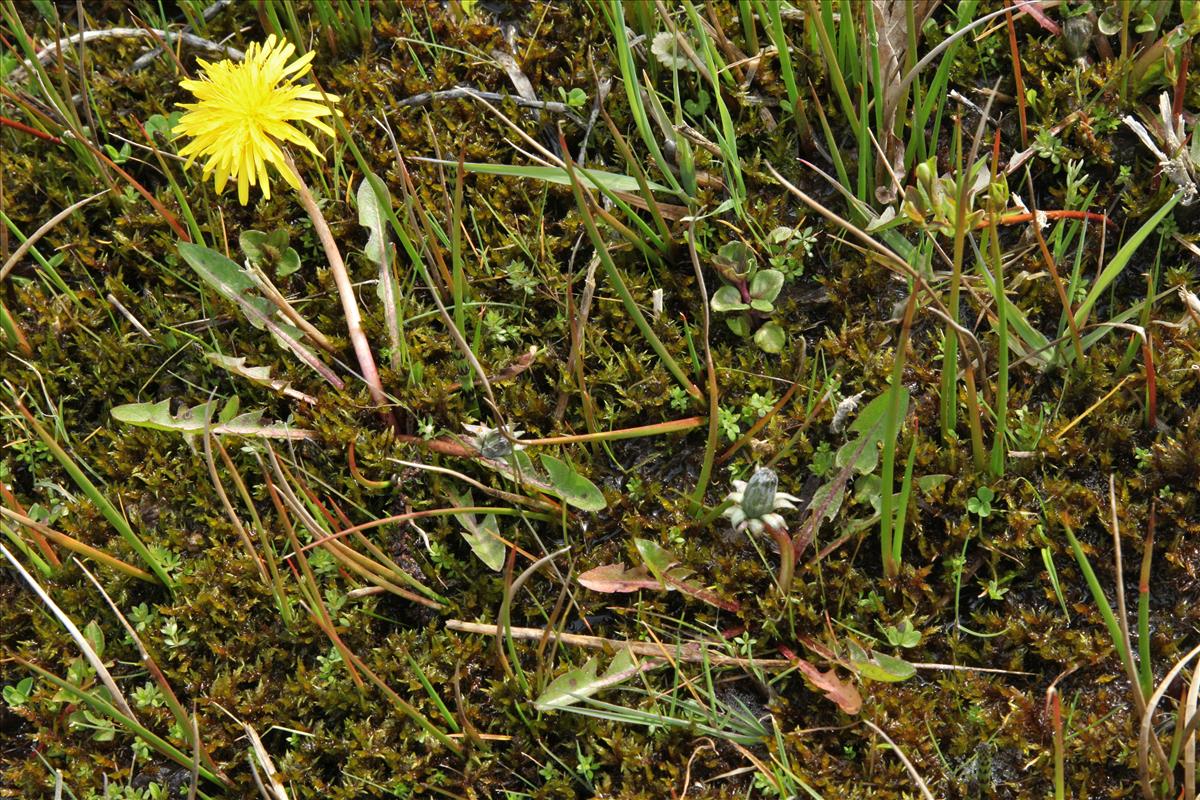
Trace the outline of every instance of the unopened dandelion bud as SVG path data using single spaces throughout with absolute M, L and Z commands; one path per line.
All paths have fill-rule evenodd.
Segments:
M 778 477 L 772 469 L 766 468 L 759 468 L 748 481 L 745 488 L 741 505 L 747 518 L 752 519 L 760 518 L 774 511 L 778 482 Z

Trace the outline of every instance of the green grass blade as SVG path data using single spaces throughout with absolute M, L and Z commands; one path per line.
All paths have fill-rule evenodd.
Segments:
M 893 509 L 894 493 L 894 474 L 895 454 L 901 421 L 908 407 L 909 393 L 902 380 L 907 346 L 916 304 L 916 288 L 910 285 L 910 293 L 903 320 L 901 332 L 897 342 L 892 374 L 892 384 L 888 392 L 888 405 L 884 421 L 880 492 L 880 531 L 881 553 L 886 574 L 891 578 L 898 574 L 899 562 L 894 559 L 893 527 L 895 522 Z
M 902 564 L 902 556 L 908 506 L 911 497 L 913 473 L 915 463 L 916 447 L 918 438 L 914 433 L 907 459 L 897 506 L 895 527 L 892 536 L 892 544 L 891 559 L 898 569 Z
M 1132 655 L 1125 644 L 1119 624 L 1087 557 L 1081 545 L 1070 526 L 1064 520 L 1062 524 L 1075 557 L 1111 638 L 1115 649 L 1122 661 L 1127 667 L 1133 664 Z
M 127 520 L 86 475 L 76 462 L 57 441 L 52 434 L 42 426 L 10 387 L 9 391 L 20 412 L 27 422 L 80 489 L 98 509 L 165 587 L 173 591 L 177 584 L 137 535 Z
M 860 138 L 860 125 L 858 112 L 850 97 L 843 72 L 828 31 L 817 11 L 816 4 L 810 0 L 808 5 L 810 18 L 816 31 L 821 51 L 829 77 L 839 101 L 847 122 L 851 127 L 856 140 Z
M 692 397 L 701 400 L 702 396 L 699 390 L 686 375 L 655 333 L 634 300 L 618 269 L 612 259 L 607 246 L 596 225 L 589 208 L 589 201 L 584 195 L 582 185 L 576 181 L 573 186 L 577 204 L 590 238 L 608 277 L 626 309 L 647 342 L 659 357 L 669 372 Z M 566 162 L 568 171 L 574 176 L 575 172 L 568 157 Z
M 566 169 L 550 166 L 496 164 L 471 162 L 463 162 L 462 166 L 467 172 L 508 177 L 527 178 L 563 186 L 571 186 L 571 179 Z M 614 192 L 636 192 L 641 188 L 638 181 L 635 177 L 589 168 L 585 170 L 576 170 L 582 182 L 597 190 L 606 190 Z M 453 167 L 458 165 L 458 161 L 420 157 L 411 160 Z M 670 188 L 652 181 L 646 181 L 652 191 L 669 192 Z
M 109 719 L 140 739 L 152 749 L 167 758 L 185 767 L 191 768 L 194 762 L 191 756 L 178 749 L 169 742 L 120 712 L 116 707 L 102 698 L 95 692 L 89 692 L 30 662 L 13 655 L 13 660 L 30 670 L 87 706 L 97 713 Z M 228 785 L 215 774 L 201 765 L 199 774 L 209 781 L 222 786 Z
M 613 33 L 612 40 L 615 45 L 619 70 L 632 115 L 640 137 L 652 156 L 665 180 L 670 184 L 670 188 L 681 198 L 687 197 L 672 171 L 658 144 L 641 97 L 641 87 L 635 62 L 626 33 L 624 9 L 624 5 L 615 0 L 611 0 L 608 4 L 602 7 Z
M 1131 261 L 1133 256 L 1144 241 L 1157 227 L 1178 202 L 1180 198 L 1180 194 L 1175 194 L 1149 219 L 1131 236 L 1125 242 L 1102 272 L 1075 313 L 1076 326 L 1081 329 L 1085 326 L 1090 312 L 1102 294 Z

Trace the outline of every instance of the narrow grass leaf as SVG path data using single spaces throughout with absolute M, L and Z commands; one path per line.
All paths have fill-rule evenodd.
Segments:
M 1075 313 L 1075 321 L 1078 328 L 1083 328 L 1092 309 L 1103 293 L 1122 271 L 1127 267 L 1135 253 L 1145 240 L 1158 226 L 1179 201 L 1181 195 L 1175 194 L 1125 242 L 1102 272 Z
M 14 393 L 13 397 L 19 410 L 42 441 L 71 477 L 76 484 L 150 569 L 162 584 L 173 591 L 177 584 L 169 575 L 166 570 L 136 534 L 128 521 L 87 476 L 76 462 L 57 441 L 37 420 Z
M 467 171 L 473 173 L 532 179 L 563 186 L 570 186 L 572 182 L 566 169 L 552 166 L 531 166 L 463 162 L 462 167 Z M 640 188 L 639 181 L 635 177 L 589 168 L 576 170 L 581 182 L 596 190 L 606 190 L 614 192 L 637 192 Z M 414 158 L 413 160 L 450 166 L 456 166 L 458 162 L 440 159 L 424 158 Z M 646 185 L 654 191 L 671 192 L 668 187 L 648 180 Z

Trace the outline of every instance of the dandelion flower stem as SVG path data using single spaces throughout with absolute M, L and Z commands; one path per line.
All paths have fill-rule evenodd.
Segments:
M 791 537 L 785 529 L 767 525 L 765 527 L 779 547 L 780 563 L 777 577 L 777 581 L 781 594 L 786 598 L 790 592 L 790 588 L 793 580 L 795 560 L 795 550 Z
M 387 401 L 369 343 L 361 327 L 361 317 L 355 293 L 344 262 L 328 224 L 315 199 L 286 149 L 284 155 L 288 167 L 295 177 L 300 201 L 311 220 L 325 252 L 338 292 L 346 319 L 347 331 L 356 355 L 362 378 L 367 385 L 373 400 L 379 407 L 387 407 Z M 390 411 L 384 411 L 385 418 L 390 422 L 394 422 Z

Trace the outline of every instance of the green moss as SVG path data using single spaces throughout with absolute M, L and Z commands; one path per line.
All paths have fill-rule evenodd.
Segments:
M 209 289 L 176 257 L 172 230 L 140 197 L 116 191 L 60 223 L 37 247 L 54 255 L 76 299 L 52 288 L 26 260 L 0 289 L 36 355 L 0 351 L 0 370 L 98 481 L 147 543 L 177 556 L 175 594 L 89 564 L 124 614 L 145 603 L 145 644 L 185 706 L 195 703 L 203 742 L 232 782 L 228 798 L 254 794 L 242 721 L 256 729 L 296 798 L 386 796 L 661 797 L 680 792 L 735 798 L 755 793 L 745 754 L 716 736 L 534 710 L 488 638 L 447 631 L 446 618 L 494 622 L 507 582 L 473 556 L 452 516 L 371 529 L 369 539 L 401 567 L 450 600 L 439 612 L 388 595 L 348 597 L 364 581 L 310 550 L 340 640 L 434 725 L 452 728 L 415 673 L 414 663 L 452 715 L 467 757 L 449 755 L 369 684 L 361 690 L 300 604 L 293 559 L 279 565 L 299 619 L 287 627 L 215 493 L 201 452 L 172 435 L 117 424 L 108 413 L 117 403 L 230 397 L 315 433 L 312 441 L 276 447 L 327 513 L 354 523 L 447 505 L 461 482 L 396 463 L 413 460 L 460 471 L 496 490 L 515 489 L 480 464 L 402 443 L 397 434 L 462 435 L 464 423 L 492 421 L 489 406 L 405 255 L 398 259 L 408 364 L 381 363 L 400 429 L 387 429 L 358 380 L 337 392 Z M 565 624 L 618 640 L 694 638 L 697 630 L 753 637 L 756 657 L 776 658 L 783 647 L 845 675 L 846 644 L 909 618 L 923 637 L 903 658 L 964 669 L 924 671 L 906 683 L 857 682 L 867 717 L 883 727 L 941 796 L 1045 796 L 1054 774 L 1044 689 L 1057 679 L 1068 714 L 1068 795 L 1130 796 L 1137 778 L 1128 687 L 1055 515 L 1067 511 L 1106 590 L 1114 585 L 1106 476 L 1116 473 L 1128 601 L 1136 606 L 1136 570 L 1153 503 L 1156 526 L 1150 620 L 1156 674 L 1195 643 L 1200 431 L 1195 328 L 1170 327 L 1184 312 L 1172 295 L 1153 309 L 1158 426 L 1146 427 L 1142 353 L 1126 363 L 1127 330 L 1105 337 L 1071 370 L 1022 364 L 1011 371 L 1010 406 L 1049 420 L 994 481 L 993 515 L 981 519 L 966 508 L 984 478 L 974 473 L 962 417 L 957 440 L 941 441 L 937 428 L 942 319 L 923 312 L 913 330 L 904 381 L 914 396 L 899 455 L 916 439 L 914 476 L 948 475 L 942 484 L 913 491 L 900 576 L 883 580 L 869 501 L 853 497 L 801 555 L 792 595 L 782 599 L 772 584 L 777 554 L 695 511 L 689 502 L 707 446 L 707 425 L 684 434 L 563 448 L 573 465 L 604 491 L 609 508 L 556 525 L 501 516 L 501 535 L 536 558 L 567 541 L 573 548 L 515 595 L 513 625 Z M 775 316 L 793 341 L 782 356 L 767 356 L 714 319 L 710 338 L 721 407 L 740 413 L 754 395 L 780 397 L 798 375 L 803 388 L 729 464 L 718 465 L 705 500 L 711 509 L 756 460 L 774 459 L 784 488 L 807 499 L 820 483 L 808 469 L 822 445 L 834 453 L 846 439 L 829 428 L 838 400 L 862 390 L 868 400 L 885 390 L 894 362 L 903 285 L 764 176 L 766 161 L 834 209 L 845 203 L 794 159 L 798 147 L 828 170 L 777 105 L 787 95 L 774 58 L 763 58 L 747 103 L 727 91 L 747 183 L 747 221 L 729 213 L 701 218 L 695 227 L 704 266 L 720 245 L 787 225 L 816 228 L 817 249 L 780 295 Z M 578 375 L 565 368 L 591 247 L 569 188 L 470 173 L 463 180 L 467 335 L 510 423 L 535 438 L 624 428 L 708 411 L 671 403 L 673 382 L 599 272 Z M 508 78 L 486 55 L 507 48 L 503 21 L 514 21 L 520 65 L 540 98 L 583 87 L 617 71 L 602 13 L 588 6 L 488 4 L 464 21 L 434 2 L 380 14 L 369 49 L 332 48 L 317 35 L 316 73 L 397 202 L 407 195 L 391 140 L 373 119 L 386 116 L 431 227 L 449 228 L 455 171 L 416 158 L 518 163 L 511 130 L 469 98 L 402 106 L 403 98 L 462 85 L 511 94 Z M 1164 197 L 1151 161 L 1113 121 L 1151 96 L 1121 100 L 1109 65 L 1075 69 L 1054 38 L 1027 21 L 1019 23 L 1032 137 L 1094 98 L 1085 115 L 1059 135 L 1061 164 L 1035 156 L 1028 169 L 1041 208 L 1061 205 L 1064 162 L 1080 158 L 1101 207 L 1131 231 Z M 712 690 L 697 665 L 684 686 L 670 667 L 638 677 L 664 710 L 666 697 L 740 703 L 781 732 L 747 748 L 762 763 L 775 758 L 827 797 L 896 797 L 913 786 L 901 763 L 793 672 L 767 683 L 752 671 L 716 671 Z M 186 772 L 157 755 L 130 768 L 128 735 L 101 742 L 69 723 L 72 709 L 41 682 L 27 704 L 0 710 L 0 797 L 51 797 L 54 781 L 36 752 L 83 798 L 109 780 L 186 784 Z M 278 285 L 331 341 L 340 363 L 353 364 L 340 301 L 311 226 L 287 192 L 245 208 L 201 182 L 195 169 L 183 187 L 211 247 L 236 252 L 240 230 L 287 228 L 305 266 Z M 0 397 L 0 475 L 18 503 L 52 511 L 54 528 L 133 564 L 138 560 Z M 4 126 L 5 212 L 24 234 L 104 184 L 65 149 Z M 653 331 L 689 372 L 703 305 L 680 225 L 654 264 L 607 227 L 611 255 L 640 304 L 662 287 L 666 301 Z M 111 134 L 144 141 L 135 123 L 184 101 L 169 60 L 132 74 L 133 44 L 90 44 L 93 108 Z M 14 684 L 27 674 L 9 655 L 64 675 L 78 656 L 74 643 L 6 568 L 0 584 L 0 684 Z M 340 143 L 319 163 L 305 162 L 358 286 L 366 333 L 379 350 L 388 337 L 351 196 L 360 176 Z M 573 576 L 598 565 L 639 562 L 634 537 L 660 542 L 701 584 L 742 609 L 734 615 L 672 591 L 608 596 L 580 589 Z M 146 682 L 137 651 L 76 564 L 68 563 L 43 585 L 79 626 L 95 620 L 106 636 L 105 660 L 128 693 Z M 1042 332 L 1056 329 L 1062 306 L 1041 257 L 1015 229 L 1003 232 L 1011 299 Z M 1145 297 L 1144 271 L 1191 286 L 1186 251 L 1155 235 L 1092 315 L 1099 322 Z M 1011 75 L 1006 42 L 996 33 L 962 48 L 951 82 L 963 94 Z M 255 451 L 226 443 L 277 554 L 292 552 Z M 592 654 L 570 646 L 525 641 L 516 647 L 533 692 Z M 244 357 L 318 400 L 300 403 L 235 378 L 203 358 L 211 350 Z M 252 6 L 234 5 L 211 22 L 207 35 L 243 45 L 264 35 Z M 848 156 L 852 136 L 818 62 L 797 56 L 797 81 L 811 80 Z M 963 321 L 996 363 L 986 286 L 969 278 Z M 556 141 L 558 117 L 502 102 L 496 106 L 543 146 Z M 707 212 L 723 201 L 720 158 L 697 147 L 696 168 L 712 174 L 699 199 Z M 154 157 L 124 165 L 174 212 L 176 203 Z M 589 135 L 589 166 L 624 167 L 602 119 Z M 637 152 L 642 153 L 618 73 L 605 107 Z M 452 248 L 418 226 L 417 244 L 434 272 Z M 712 9 L 730 41 L 742 42 L 735 5 Z M 138 710 L 143 723 L 165 735 L 173 720 L 163 707 Z M 1051 586 L 1043 552 L 1053 561 L 1070 615 L 1066 619 Z M 95 11 L 97 26 L 128 23 L 119 4 Z M 1093 271 L 1101 250 L 1093 224 L 1082 261 Z M 650 707 L 648 697 L 615 690 L 602 699 Z M 222 464 L 223 483 L 244 523 L 250 517 Z M 153 334 L 148 340 L 106 299 L 110 294 Z M 975 374 L 985 405 L 994 399 L 994 374 Z M 1020 149 L 1017 127 L 1005 118 L 1004 154 Z M 503 372 L 534 345 L 539 354 L 516 376 Z M 681 73 L 682 96 L 698 97 L 700 77 Z M 352 443 L 359 474 L 387 485 L 367 489 L 348 468 Z M 568 148 L 579 151 L 583 129 L 563 122 Z M 1196 109 L 1197 81 L 1189 77 L 1184 107 Z M 651 64 L 664 98 L 672 76 Z M 830 383 L 840 394 L 816 406 Z

